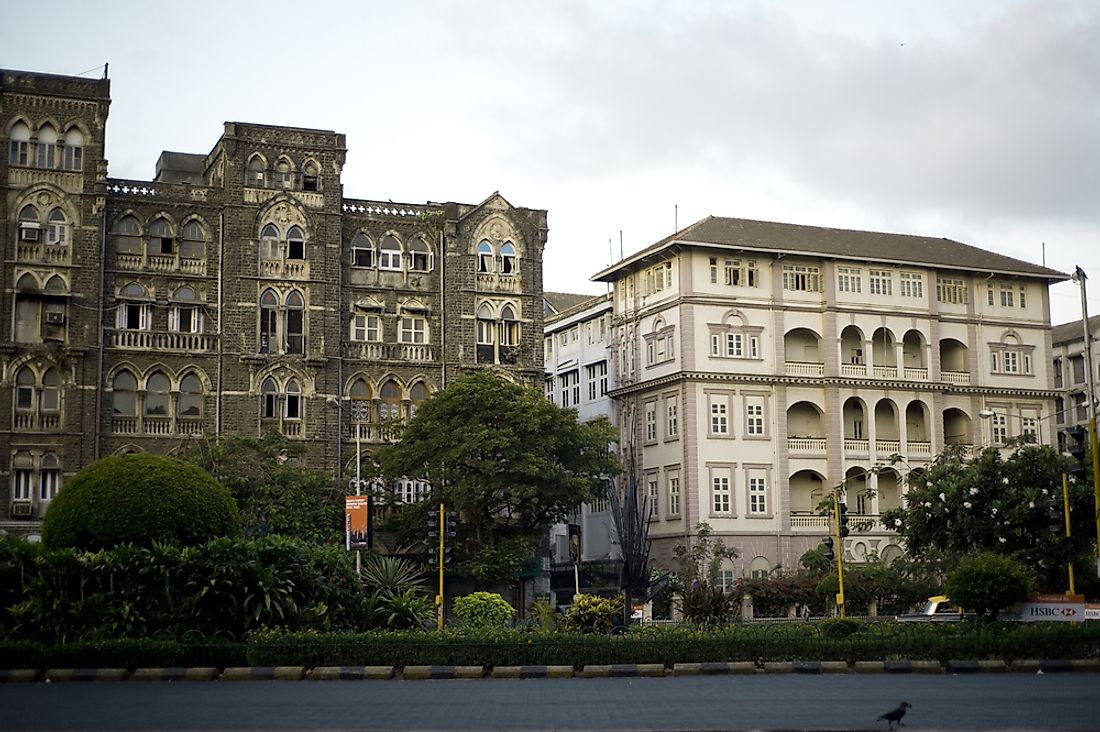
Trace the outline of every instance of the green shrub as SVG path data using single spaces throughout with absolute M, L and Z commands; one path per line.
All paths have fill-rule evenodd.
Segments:
M 589 633 L 609 633 L 616 619 L 621 611 L 610 599 L 588 594 L 579 594 L 569 607 L 565 616 L 565 627 L 571 630 Z
M 857 620 L 850 618 L 832 618 L 824 620 L 817 625 L 823 636 L 830 638 L 846 638 L 857 632 L 863 627 L 863 623 Z
M 946 591 L 953 600 L 965 609 L 988 619 L 995 619 L 999 612 L 1008 606 L 1025 598 L 1031 584 L 1031 577 L 1027 568 L 1016 559 L 984 551 L 966 556 L 954 570 L 947 574 Z
M 468 595 L 455 598 L 453 606 L 454 615 L 466 626 L 480 628 L 504 627 L 511 621 L 515 614 L 515 609 L 498 594 L 478 591 Z
M 719 588 L 705 586 L 693 587 L 685 591 L 681 600 L 681 607 L 684 619 L 693 625 L 705 628 L 716 628 L 730 624 L 736 619 L 739 606 L 736 596 L 724 592 Z
M 108 548 L 127 542 L 147 547 L 155 542 L 173 542 L 186 546 L 199 544 L 218 536 L 240 537 L 241 524 L 235 503 L 227 490 L 196 465 L 165 456 L 144 453 L 106 457 L 89 465 L 76 474 L 52 502 L 43 522 L 42 543 L 49 548 L 71 547 L 92 550 Z

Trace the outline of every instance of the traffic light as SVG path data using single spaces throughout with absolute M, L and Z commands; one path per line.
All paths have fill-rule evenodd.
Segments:
M 1073 425 L 1066 428 L 1065 433 L 1068 439 L 1065 446 L 1071 457 L 1075 460 L 1076 464 L 1066 471 L 1067 475 L 1080 477 L 1084 475 L 1086 471 L 1085 465 L 1088 437 L 1087 429 L 1080 425 Z
M 831 537 L 827 537 L 822 540 L 823 553 L 827 560 L 831 561 L 835 560 L 834 541 Z
M 440 547 L 434 545 L 428 548 L 428 557 L 427 562 L 430 567 L 438 567 L 438 556 Z M 452 548 L 448 546 L 443 546 L 443 560 L 444 566 L 450 565 L 452 558 Z
M 838 505 L 838 533 L 841 538 L 847 537 L 849 535 L 850 531 L 848 524 L 848 509 L 846 503 L 840 502 Z
M 447 539 L 454 539 L 457 534 L 457 511 L 446 511 L 444 519 L 444 537 Z
M 438 513 L 433 510 L 427 516 L 426 524 L 427 536 L 430 542 L 433 541 L 438 542 L 439 537 L 440 523 Z

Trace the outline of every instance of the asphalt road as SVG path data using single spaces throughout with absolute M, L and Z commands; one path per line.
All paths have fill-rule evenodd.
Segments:
M 885 730 L 888 725 L 875 719 L 904 699 L 913 705 L 905 719 L 907 730 L 1100 730 L 1100 675 L 1085 673 L 1047 675 L 1018 674 L 942 675 L 773 675 L 702 677 L 442 681 L 152 682 L 0 684 L 0 730 Z

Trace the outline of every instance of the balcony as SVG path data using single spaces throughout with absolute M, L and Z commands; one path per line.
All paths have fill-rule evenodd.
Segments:
M 903 377 L 905 380 L 916 381 L 928 381 L 928 369 L 924 367 L 903 367 Z
M 120 252 L 115 255 L 116 266 L 121 270 L 148 271 L 162 273 L 180 273 L 203 276 L 207 273 L 207 263 L 205 259 L 182 258 L 173 254 L 148 254 Z
M 61 424 L 60 413 L 51 413 L 21 412 L 17 411 L 14 416 L 13 427 L 15 431 L 55 431 L 59 429 Z
M 113 415 L 111 419 L 111 433 L 118 435 L 175 436 L 192 436 L 204 434 L 204 424 L 202 418 L 175 418 L 170 416 L 160 415 L 125 416 Z
M 962 385 L 969 385 L 971 381 L 970 373 L 965 371 L 951 371 L 941 370 L 941 381 L 948 383 Z
M 35 243 L 23 242 L 16 242 L 16 257 L 17 261 L 25 262 L 40 263 L 57 266 L 70 264 L 71 259 L 69 246 L 50 245 L 40 242 Z
M 216 351 L 217 337 L 213 335 L 120 329 L 107 329 L 107 346 L 113 348 L 140 350 L 150 350 L 195 353 L 208 353 Z
M 890 365 L 879 366 L 878 364 L 873 367 L 873 376 L 877 379 L 896 379 L 898 376 L 898 370 L 896 366 Z
M 869 455 L 869 440 L 856 438 L 844 438 L 844 450 L 846 454 L 853 455 Z
M 274 260 L 260 259 L 258 265 L 258 275 L 265 278 L 308 279 L 309 275 L 309 263 L 305 260 Z
M 907 443 L 908 449 L 908 455 L 912 457 L 931 457 L 932 453 L 931 442 L 925 441 L 910 441 Z
M 811 362 L 792 362 L 788 361 L 785 365 L 785 374 L 793 376 L 822 377 L 824 372 L 824 364 Z
M 842 363 L 840 366 L 840 374 L 844 377 L 867 377 L 867 368 L 865 364 L 854 364 Z
M 365 342 L 354 342 L 344 344 L 344 351 L 347 358 L 363 360 L 427 363 L 435 360 L 434 351 L 434 346 L 427 344 L 412 344 Z
M 479 291 L 492 291 L 514 293 L 520 292 L 520 278 L 516 275 L 512 274 L 508 275 L 503 275 L 495 273 L 478 273 L 476 280 L 476 289 Z
M 876 451 L 879 455 L 888 454 L 900 454 L 901 450 L 901 445 L 900 440 L 883 439 L 883 440 L 875 440 Z
M 826 449 L 826 438 L 822 437 L 789 437 L 787 440 L 787 448 L 790 453 L 797 454 L 813 454 L 815 455 L 824 454 Z
M 809 530 L 823 532 L 830 532 L 832 528 L 832 520 L 830 516 L 825 516 L 814 514 L 799 514 L 790 516 L 792 530 Z

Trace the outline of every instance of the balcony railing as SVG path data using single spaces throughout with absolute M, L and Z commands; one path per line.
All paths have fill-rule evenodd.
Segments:
M 886 454 L 899 454 L 901 450 L 901 445 L 900 440 L 892 440 L 886 439 L 880 440 L 876 439 L 875 443 L 877 452 L 879 455 Z
M 865 364 L 856 364 L 842 363 L 840 367 L 841 376 L 850 377 L 865 377 L 867 374 L 867 368 Z
M 61 422 L 60 413 L 16 412 L 14 416 L 13 425 L 14 429 L 18 431 L 53 431 L 59 429 Z
M 149 254 L 120 252 L 115 255 L 116 266 L 121 269 L 141 271 L 152 271 L 162 273 L 181 273 L 197 275 L 206 275 L 207 265 L 206 259 L 182 258 L 175 254 Z
M 911 456 L 915 456 L 930 457 L 932 453 L 931 442 L 927 441 L 911 441 L 913 440 L 907 442 L 908 448 L 908 454 Z
M 844 438 L 844 449 L 846 453 L 865 455 L 869 453 L 869 439 L 849 438 Z
M 309 263 L 304 260 L 276 260 L 260 259 L 258 265 L 259 277 L 273 278 L 305 279 L 309 277 Z
M 120 329 L 107 329 L 107 346 L 113 348 L 201 353 L 211 352 L 216 349 L 217 336 L 202 334 L 166 332 Z
M 40 263 L 51 265 L 66 265 L 70 263 L 70 247 L 63 245 L 52 245 L 41 242 L 34 243 L 18 242 L 16 246 L 16 257 L 18 261 Z
M 876 364 L 873 368 L 873 374 L 875 378 L 882 379 L 896 379 L 898 375 L 898 370 L 896 366 L 890 365 L 880 366 Z
M 831 517 L 814 514 L 796 514 L 791 516 L 791 529 L 808 529 L 824 531 L 829 531 L 832 525 Z
M 798 376 L 821 377 L 824 372 L 824 363 L 802 362 L 793 362 L 789 361 L 785 365 L 787 375 Z
M 953 371 L 941 370 L 941 380 L 948 383 L 963 385 L 969 385 L 971 381 L 970 373 L 965 371 Z
M 924 367 L 903 367 L 903 378 L 907 380 L 918 381 L 928 381 L 928 369 Z
M 789 437 L 787 440 L 788 451 L 792 453 L 806 453 L 823 454 L 826 449 L 826 438 L 822 437 Z
M 161 436 L 182 435 L 201 435 L 203 431 L 203 420 L 199 418 L 179 418 L 170 416 L 156 415 L 126 416 L 113 415 L 111 421 L 111 430 L 113 434 Z
M 425 363 L 435 361 L 434 346 L 427 344 L 404 344 L 365 342 L 352 342 L 344 344 L 345 354 L 348 358 L 377 361 L 392 361 Z
M 514 293 L 520 291 L 520 278 L 516 275 L 504 275 L 496 273 L 478 273 L 476 283 L 478 291 L 490 290 L 504 292 Z

